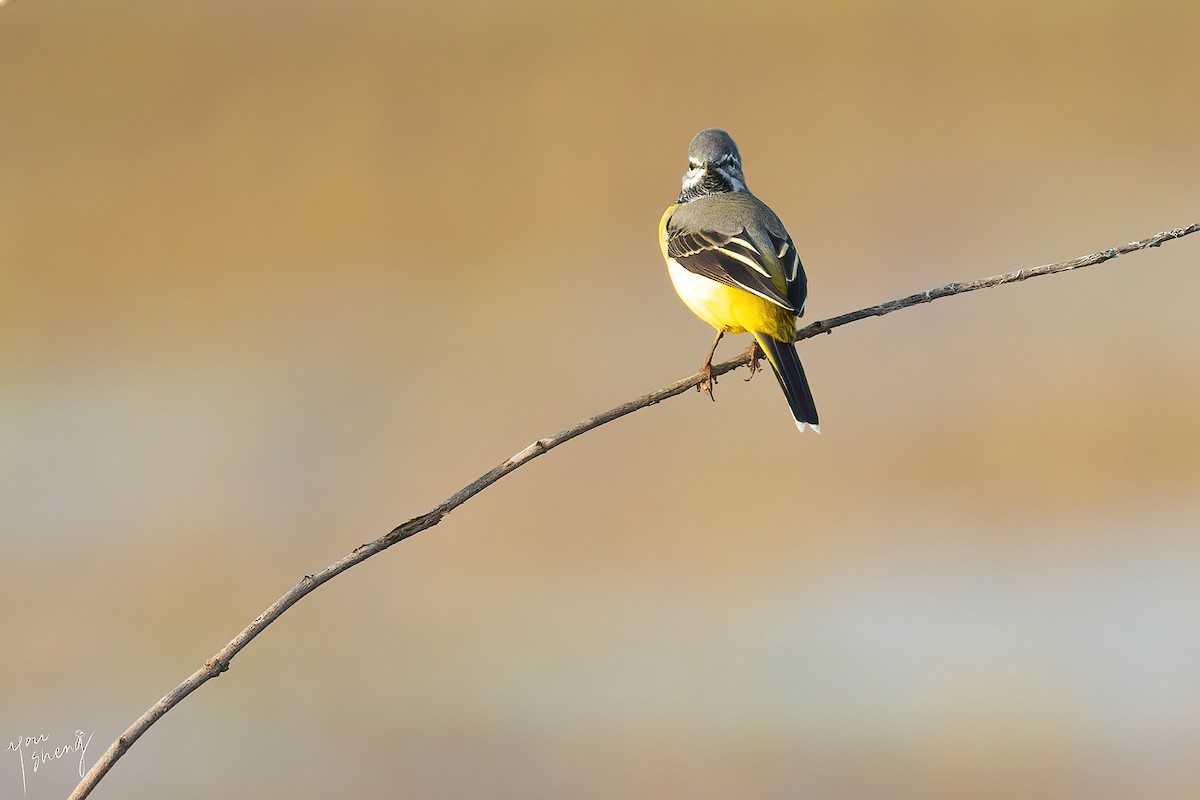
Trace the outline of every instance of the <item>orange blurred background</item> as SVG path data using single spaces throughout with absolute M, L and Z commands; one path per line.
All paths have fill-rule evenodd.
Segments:
M 0 553 L 6 566 L 0 720 L 9 738 L 46 733 L 57 744 L 94 730 L 86 762 L 301 577 L 423 511 L 535 439 L 694 371 L 712 335 L 674 296 L 657 249 L 654 225 L 677 192 L 692 134 L 720 125 L 740 143 L 750 187 L 787 222 L 808 268 L 810 321 L 954 281 L 1071 258 L 1200 220 L 1199 6 L 1194 3 L 569 3 L 65 2 L 22 0 L 0 9 Z M 600 429 L 535 461 L 422 534 L 319 589 L 145 735 L 101 784 L 94 797 L 753 798 L 1180 798 L 1200 796 L 1200 314 L 1200 236 L 1086 270 L 946 300 L 802 343 L 825 433 L 797 435 L 773 379 L 722 378 L 714 405 L 693 392 Z M 26 797 L 62 797 L 78 779 L 73 763 L 52 762 L 27 778 Z M 2 753 L 0 796 L 20 796 L 20 761 Z

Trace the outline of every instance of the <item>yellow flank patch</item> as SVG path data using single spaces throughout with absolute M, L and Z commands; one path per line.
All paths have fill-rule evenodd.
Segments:
M 795 334 L 795 318 L 788 310 L 744 290 L 730 287 L 689 271 L 673 259 L 668 259 L 668 270 L 677 293 L 690 310 L 705 322 L 726 333 L 756 332 L 765 334 L 780 341 L 793 341 Z

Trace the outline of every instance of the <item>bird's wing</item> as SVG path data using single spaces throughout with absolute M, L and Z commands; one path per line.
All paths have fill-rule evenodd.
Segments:
M 782 242 L 778 245 L 775 253 L 765 254 L 758 249 L 744 226 L 733 235 L 708 229 L 672 225 L 673 217 L 666 222 L 667 256 L 689 271 L 728 286 L 749 292 L 796 314 L 800 308 L 791 297 L 791 279 L 782 288 L 773 280 L 770 267 L 779 264 L 784 268 L 785 278 L 800 272 L 794 246 L 788 240 L 786 253 Z M 793 261 L 780 259 L 790 253 Z M 773 245 L 775 238 L 773 234 L 769 236 Z
M 780 231 L 766 230 L 783 273 L 787 288 L 787 296 L 790 303 L 799 317 L 803 315 L 807 294 L 807 279 L 794 244 L 787 232 L 780 227 Z

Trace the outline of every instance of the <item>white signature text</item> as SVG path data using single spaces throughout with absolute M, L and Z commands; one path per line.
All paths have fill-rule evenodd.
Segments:
M 17 753 L 21 766 L 23 793 L 27 791 L 26 761 L 30 762 L 34 775 L 50 762 L 78 754 L 78 773 L 81 778 L 85 775 L 84 768 L 87 748 L 94 734 L 77 729 L 74 733 L 75 738 L 73 743 L 50 747 L 50 737 L 44 733 L 34 736 L 22 736 L 9 743 L 7 751 Z

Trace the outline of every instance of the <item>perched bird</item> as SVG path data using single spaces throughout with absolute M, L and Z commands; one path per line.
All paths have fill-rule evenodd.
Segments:
M 719 331 L 700 370 L 707 376 L 699 388 L 713 394 L 712 357 L 723 334 L 750 332 L 765 355 L 784 392 L 796 424 L 802 432 L 807 425 L 819 432 L 818 413 L 795 347 L 796 318 L 803 314 L 807 293 L 806 276 L 792 240 L 775 212 L 748 191 L 737 146 L 724 130 L 708 129 L 696 135 L 689 146 L 689 161 L 677 202 L 666 209 L 659 226 L 660 244 L 676 292 L 691 311 Z M 751 375 L 757 368 L 757 348 L 751 359 Z

